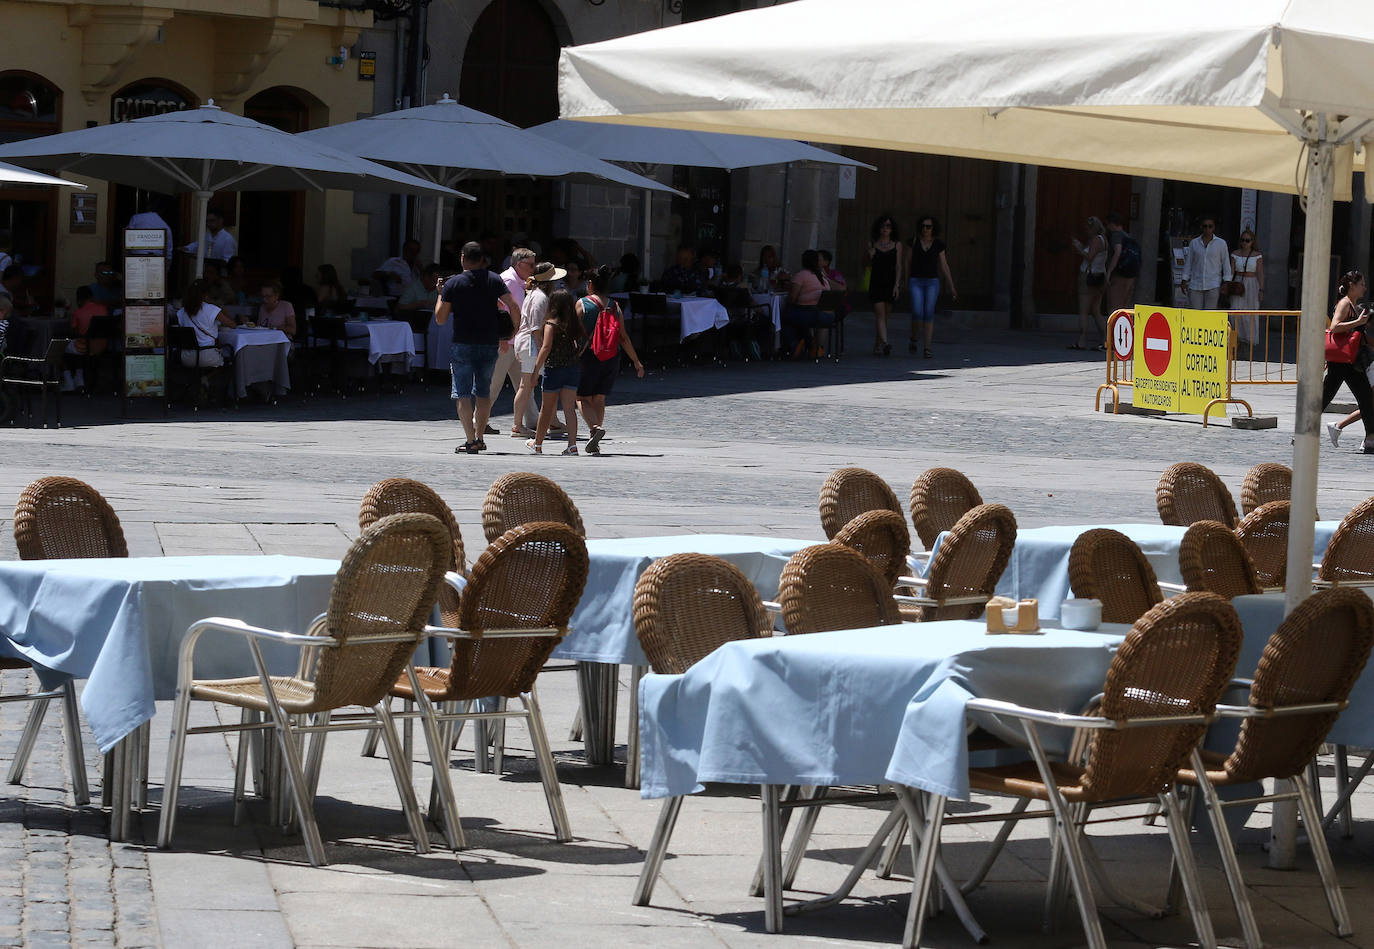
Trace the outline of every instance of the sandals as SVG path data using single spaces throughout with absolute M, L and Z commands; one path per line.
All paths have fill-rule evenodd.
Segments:
M 460 446 L 454 448 L 455 453 L 477 454 L 481 450 L 479 441 L 466 441 Z
M 535 435 L 536 431 L 520 426 L 516 426 L 512 428 L 511 435 L 512 438 L 529 438 Z
M 591 434 L 585 450 L 590 454 L 599 454 L 599 444 L 606 434 L 604 429 L 600 426 L 591 426 Z
M 565 456 L 570 455 L 575 456 L 579 454 L 579 451 L 576 445 L 569 445 L 559 454 Z
M 534 454 L 542 454 L 542 444 L 537 442 L 531 438 L 525 442 L 525 446 Z

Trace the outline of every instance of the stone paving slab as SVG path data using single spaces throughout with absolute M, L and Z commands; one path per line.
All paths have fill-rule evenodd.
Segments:
M 591 537 L 725 531 L 821 538 L 815 502 L 822 479 L 837 466 L 860 463 L 887 478 L 902 499 L 919 471 L 936 464 L 962 468 L 989 499 L 1011 505 L 1022 525 L 1154 520 L 1153 486 L 1165 464 L 1192 458 L 1213 466 L 1235 491 L 1250 464 L 1291 457 L 1292 387 L 1255 390 L 1255 411 L 1280 416 L 1278 430 L 1242 432 L 1193 420 L 1111 416 L 1092 410 L 1092 394 L 1103 373 L 1101 360 L 1064 353 L 1065 336 L 1026 333 L 941 342 L 934 360 L 853 356 L 834 362 L 667 369 L 617 383 L 603 458 L 532 457 L 505 435 L 488 437 L 488 456 L 453 455 L 459 433 L 442 390 L 364 399 L 289 401 L 278 407 L 125 420 L 102 418 L 98 400 L 69 406 L 70 429 L 0 431 L 0 481 L 13 496 L 31 478 L 61 472 L 95 483 L 119 512 L 133 555 L 272 553 L 339 556 L 355 535 L 358 500 L 374 480 L 400 474 L 432 483 L 456 511 L 472 561 L 482 549 L 480 501 L 491 480 L 508 470 L 535 470 L 557 479 L 577 501 Z M 232 738 L 196 736 L 190 739 L 175 849 L 153 850 L 169 709 L 161 708 L 152 730 L 152 803 L 133 842 L 111 846 L 98 811 L 73 808 L 55 709 L 22 785 L 0 802 L 0 945 L 109 946 L 525 946 L 625 944 L 669 946 L 891 946 L 899 939 L 910 886 L 906 859 L 890 882 L 868 876 L 841 906 L 787 920 L 784 937 L 763 934 L 761 906 L 744 892 L 757 860 L 760 808 L 748 789 L 716 789 L 686 803 L 651 907 L 633 907 L 629 900 L 660 805 L 623 788 L 621 769 L 585 767 L 580 744 L 566 740 L 576 703 L 573 676 L 550 675 L 539 686 L 576 840 L 556 845 L 524 731 L 511 727 L 506 775 L 474 774 L 471 743 L 462 742 L 450 761 L 470 849 L 455 856 L 431 825 L 431 854 L 414 855 L 385 761 L 358 757 L 358 736 L 335 736 L 327 749 L 317 810 L 332 866 L 310 869 L 298 839 L 271 827 L 265 805 L 253 800 L 244 825 L 231 826 Z M 1264 868 L 1265 807 L 1240 839 L 1241 858 L 1264 933 L 1272 946 L 1374 945 L 1374 904 L 1359 898 L 1372 880 L 1374 792 L 1359 792 L 1355 839 L 1330 838 L 1357 928 L 1354 940 L 1336 940 L 1306 851 L 1292 874 Z M 1042 826 L 1022 826 L 970 905 L 999 945 L 1054 947 L 1082 944 L 1077 921 L 1065 915 L 1054 934 L 1041 933 L 1041 905 L 1048 854 Z M 792 899 L 834 886 L 881 817 L 872 807 L 835 807 L 823 813 Z M 1141 898 L 1158 898 L 1167 871 L 1164 830 L 1129 821 L 1094 829 L 1104 861 Z M 1323 445 L 1320 508 L 1331 517 L 1369 494 L 1368 464 L 1352 431 L 1339 451 Z M 1109 906 L 1102 913 L 1113 945 L 1182 946 L 1194 939 L 1186 918 L 1147 920 Z M 1238 933 L 1214 850 L 1200 835 L 1195 844 L 1219 934 L 1234 944 Z M 977 825 L 948 830 L 947 859 L 956 872 L 976 864 L 993 830 Z M 27 709 L 0 704 L 0 767 L 17 742 Z M 929 926 L 928 945 L 968 946 L 958 923 L 943 915 Z M 0 521 L 0 558 L 15 558 L 10 522 Z M 414 783 L 423 801 L 429 769 L 421 750 Z M 26 675 L 4 673 L 5 694 L 29 687 Z M 94 793 L 99 787 L 94 741 L 85 736 Z M 865 324 L 854 320 L 849 339 L 861 351 Z M 196 708 L 196 722 L 222 720 L 214 709 Z

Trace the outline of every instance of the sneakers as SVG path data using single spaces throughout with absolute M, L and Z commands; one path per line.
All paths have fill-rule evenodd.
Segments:
M 1339 447 L 1339 442 L 1341 430 L 1336 423 L 1327 423 L 1326 428 L 1329 439 L 1333 447 Z
M 600 426 L 592 426 L 590 430 L 590 437 L 586 447 L 587 452 L 591 454 L 599 454 L 599 444 L 606 434 L 604 429 Z
M 542 454 L 542 444 L 536 442 L 531 438 L 525 442 L 525 446 L 534 454 Z
M 579 451 L 576 445 L 568 445 L 559 455 L 570 455 L 575 456 L 579 454 Z

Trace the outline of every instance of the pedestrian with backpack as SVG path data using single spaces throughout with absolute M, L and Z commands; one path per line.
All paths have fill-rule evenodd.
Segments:
M 1125 230 L 1122 216 L 1116 212 L 1110 212 L 1107 217 L 1109 252 L 1107 267 L 1108 282 L 1106 294 L 1106 316 L 1120 309 L 1133 306 L 1134 288 L 1143 261 L 1139 242 Z
M 567 446 L 561 455 L 578 455 L 576 401 L 580 375 L 579 356 L 585 337 L 585 329 L 576 312 L 573 295 L 567 289 L 558 289 L 548 296 L 548 309 L 542 325 L 542 341 L 532 369 L 536 374 L 542 369 L 543 399 L 534 437 L 526 442 L 526 447 L 536 454 L 542 454 L 543 442 L 553 420 L 557 404 L 562 403 L 567 433 Z
M 588 295 L 578 301 L 582 323 L 590 339 L 581 356 L 581 379 L 577 390 L 583 417 L 588 423 L 590 435 L 586 450 L 590 454 L 599 454 L 599 444 L 605 435 L 604 422 L 606 398 L 610 393 L 620 369 L 620 349 L 624 349 L 631 359 L 638 377 L 644 377 L 644 368 L 629 337 L 619 305 L 609 295 L 609 287 L 615 271 L 611 266 L 602 266 L 591 272 L 587 280 Z

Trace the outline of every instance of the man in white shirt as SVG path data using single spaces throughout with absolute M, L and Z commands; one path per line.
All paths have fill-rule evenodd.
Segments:
M 400 256 L 389 258 L 380 265 L 375 272 L 378 282 L 383 284 L 384 295 L 400 297 L 411 284 L 422 279 L 422 270 L 419 261 L 421 247 L 419 241 L 412 238 L 405 241 Z
M 165 220 L 155 211 L 136 212 L 129 220 L 128 227 L 134 229 L 162 230 L 164 234 L 164 255 L 169 261 L 173 254 L 174 248 L 171 229 Z M 207 213 L 207 225 L 209 217 Z
M 1224 240 L 1215 236 L 1215 220 L 1209 217 L 1203 219 L 1201 235 L 1189 242 L 1181 287 L 1188 296 L 1189 307 L 1193 309 L 1217 309 L 1221 284 L 1232 279 L 1232 270 L 1229 250 Z
M 211 208 L 207 213 L 206 220 L 207 232 L 204 238 L 206 243 L 205 258 L 225 262 L 238 254 L 236 239 L 224 228 L 222 212 Z M 195 254 L 198 250 L 198 242 L 192 242 L 183 248 L 186 253 Z
M 512 315 L 512 326 L 518 328 L 525 295 L 525 283 L 533 272 L 536 261 L 535 252 L 525 247 L 517 247 L 511 252 L 511 266 L 500 274 L 517 306 Z M 499 342 L 500 350 L 491 380 L 490 399 L 494 403 L 508 377 L 517 393 L 520 385 L 520 363 L 508 338 Z M 532 398 L 526 408 L 522 429 L 521 420 L 512 419 L 512 435 L 532 435 L 537 427 L 538 413 Z M 486 434 L 497 434 L 498 430 L 489 424 Z

